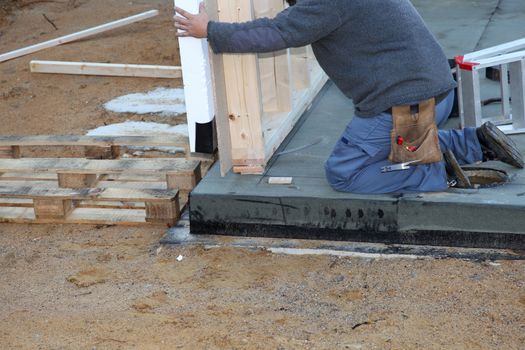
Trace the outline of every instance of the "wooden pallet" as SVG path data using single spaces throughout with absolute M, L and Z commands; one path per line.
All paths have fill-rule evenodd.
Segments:
M 31 223 L 80 223 L 134 225 L 141 224 L 159 224 L 172 225 L 177 221 L 181 208 L 186 204 L 188 195 L 201 178 L 201 161 L 176 158 L 148 159 L 135 158 L 114 160 L 110 159 L 97 160 L 80 158 L 23 158 L 21 159 L 0 159 L 0 222 Z
M 177 190 L 139 189 L 102 188 L 90 189 L 79 189 L 47 188 L 27 186 L 6 186 L 4 182 L 0 188 L 0 222 L 27 223 L 62 223 L 138 225 L 149 223 L 153 224 L 174 225 L 180 216 L 180 204 Z
M 168 136 L 63 136 L 0 136 L 0 222 L 33 223 L 80 223 L 129 225 L 154 224 L 173 225 L 177 220 L 181 210 L 186 204 L 189 193 L 201 179 L 201 161 L 190 157 L 188 138 L 182 135 Z M 184 150 L 186 158 L 118 158 L 130 147 L 176 147 Z M 27 158 L 27 153 L 42 157 L 52 147 L 80 148 L 82 158 Z
M 83 157 L 94 159 L 112 159 L 119 158 L 123 152 L 128 147 L 174 147 L 183 149 L 187 158 L 190 157 L 189 142 L 188 137 L 183 135 L 163 136 L 74 136 L 76 135 L 42 136 L 0 136 L 0 158 L 18 158 L 23 157 L 23 148 L 35 148 L 48 149 L 51 147 L 79 147 L 83 148 Z

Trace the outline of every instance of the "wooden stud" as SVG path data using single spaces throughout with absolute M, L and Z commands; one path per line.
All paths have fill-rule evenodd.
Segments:
M 33 53 L 41 50 L 77 40 L 91 36 L 113 29 L 120 27 L 139 21 L 159 15 L 159 10 L 151 10 L 139 14 L 115 21 L 81 31 L 44 42 L 6 53 L 0 55 L 0 62 L 6 61 L 18 57 Z
M 37 219 L 61 219 L 66 218 L 69 213 L 73 210 L 72 200 L 54 199 L 33 199 L 35 215 Z
M 265 158 L 262 125 L 262 100 L 257 56 L 253 54 L 225 54 L 223 58 L 228 105 L 230 130 L 232 145 L 232 160 L 240 159 L 244 160 Z M 248 0 L 218 0 L 219 8 L 219 20 L 227 22 L 240 22 L 253 20 L 252 2 Z
M 214 94 L 214 105 L 216 124 L 218 147 L 221 175 L 224 176 L 229 172 L 232 167 L 232 144 L 230 127 L 229 125 L 230 121 L 229 116 L 226 89 L 226 84 L 224 68 L 224 60 L 222 54 L 215 54 L 209 47 L 210 66 L 211 66 L 213 90 Z M 218 12 L 218 7 L 217 0 L 206 0 L 206 7 L 211 21 L 219 21 Z
M 64 188 L 78 189 L 79 188 L 90 188 L 94 187 L 98 180 L 97 174 L 85 174 L 65 173 L 57 172 L 58 176 L 58 181 L 59 187 Z
M 30 61 L 30 70 L 34 73 L 47 73 L 64 74 L 87 75 L 112 76 L 129 77 L 164 78 L 182 78 L 181 66 L 135 65 L 137 64 L 114 64 L 104 63 L 82 62 L 43 61 Z
M 146 212 L 146 222 L 155 223 L 165 223 L 171 226 L 175 225 L 178 220 L 180 216 L 180 208 L 178 196 L 169 201 L 163 202 L 145 202 Z

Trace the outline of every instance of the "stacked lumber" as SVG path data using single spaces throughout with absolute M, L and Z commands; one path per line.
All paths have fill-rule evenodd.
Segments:
M 177 222 L 182 208 L 186 205 L 188 194 L 201 179 L 201 164 L 199 160 L 180 158 L 133 158 L 111 159 L 67 158 L 21 158 L 23 147 L 70 146 L 80 146 L 89 149 L 96 148 L 109 149 L 111 152 L 98 152 L 98 156 L 106 155 L 110 158 L 119 157 L 121 147 L 130 146 L 163 146 L 187 148 L 188 143 L 176 138 L 132 137 L 43 136 L 27 137 L 0 137 L 0 170 L 0 222 L 27 223 L 77 223 L 121 225 L 161 224 L 171 226 Z

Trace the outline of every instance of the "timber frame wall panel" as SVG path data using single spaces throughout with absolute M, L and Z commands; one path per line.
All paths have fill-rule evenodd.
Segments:
M 264 172 L 266 164 L 327 81 L 326 76 L 313 57 L 311 47 L 282 50 L 274 53 L 256 54 L 210 54 L 210 62 L 212 73 L 217 131 L 222 175 L 225 175 L 233 166 L 233 171 L 242 174 L 260 174 Z M 273 17 L 285 7 L 285 0 L 206 0 L 206 7 L 211 20 L 226 22 L 245 22 L 260 17 Z

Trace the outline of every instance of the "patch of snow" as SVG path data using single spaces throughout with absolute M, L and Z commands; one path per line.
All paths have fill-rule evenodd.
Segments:
M 121 96 L 106 103 L 104 106 L 106 110 L 119 113 L 154 114 L 159 114 L 166 117 L 177 116 L 186 113 L 184 93 L 184 89 L 178 88 L 162 88 L 162 87 L 146 93 L 137 93 Z
M 123 123 L 112 124 L 104 126 L 91 130 L 87 134 L 87 136 L 156 136 L 183 135 L 188 136 L 188 127 L 186 124 L 182 124 L 174 126 L 168 124 L 164 124 L 151 122 L 143 122 L 127 121 Z M 183 148 L 171 147 L 127 147 L 131 150 L 134 150 L 139 152 L 152 151 L 158 151 L 172 154 L 185 152 Z

